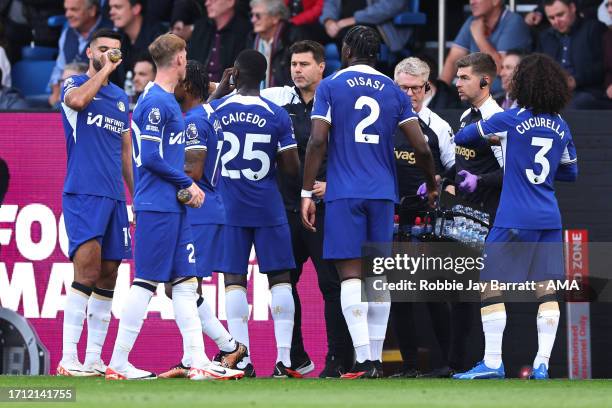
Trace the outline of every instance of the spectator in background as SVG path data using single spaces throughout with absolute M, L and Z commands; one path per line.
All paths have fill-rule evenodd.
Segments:
M 99 28 L 108 28 L 112 27 L 112 23 L 101 15 L 100 10 L 100 4 L 99 0 L 65 0 L 64 5 L 68 26 L 63 30 L 59 40 L 59 53 L 49 83 L 52 92 L 48 99 L 49 105 L 54 106 L 59 101 L 60 91 L 59 84 L 65 65 L 70 62 L 79 61 L 83 62 L 87 61 L 86 50 L 90 40 L 91 34 Z
M 233 67 L 236 56 L 247 46 L 246 39 L 250 31 L 251 26 L 247 18 L 240 13 L 236 13 L 236 0 L 206 0 L 205 4 L 207 16 L 201 18 L 195 22 L 193 32 L 187 48 L 187 54 L 189 59 L 197 60 L 206 66 L 210 81 L 215 82 L 220 82 L 223 72 L 226 68 Z
M 607 31 L 604 36 L 604 54 L 605 76 L 605 83 L 606 95 L 608 99 L 612 100 L 612 25 L 609 25 Z M 612 20 L 612 0 L 607 0 L 606 7 L 610 17 Z
M 11 87 L 7 87 L 2 84 L 2 72 L 0 69 L 0 110 L 22 110 L 28 108 L 27 102 L 23 98 L 17 89 Z
M 133 80 L 134 88 L 136 95 L 136 99 L 140 96 L 149 82 L 154 80 L 156 73 L 156 67 L 152 58 L 148 52 L 147 52 L 135 59 L 134 70 L 133 69 L 134 75 Z
M 11 74 L 11 64 L 8 58 L 6 50 L 7 44 L 6 39 L 4 35 L 4 27 L 1 21 L 0 23 L 0 72 L 1 78 L 0 85 L 4 87 L 9 87 L 12 85 Z
M 291 44 L 290 36 L 290 26 L 288 22 L 289 13 L 287 8 L 282 0 L 253 0 L 250 2 L 251 8 L 251 22 L 253 25 L 254 38 L 251 47 L 265 56 L 267 63 L 266 79 L 263 81 L 262 88 L 288 85 L 292 84 L 290 73 L 290 57 L 289 48 Z
M 568 108 L 579 109 L 604 109 L 609 106 L 603 90 L 604 78 L 603 47 L 603 37 L 606 27 L 600 22 L 594 19 L 584 19 L 577 15 L 575 3 L 571 0 L 544 0 L 544 7 L 545 13 L 551 27 L 540 33 L 538 50 L 556 60 L 568 74 L 568 84 L 573 96 Z
M 148 46 L 160 35 L 167 31 L 165 27 L 158 21 L 150 21 L 145 18 L 145 0 L 109 0 L 110 12 L 110 18 L 117 30 L 122 34 L 121 45 L 123 63 L 115 70 L 110 80 L 122 88 L 128 71 L 133 71 L 134 63 L 134 59 L 140 54 L 147 51 Z
M 319 21 L 319 17 L 321 16 L 324 0 L 284 0 L 289 12 L 289 21 L 293 27 L 293 32 L 292 37 L 296 40 L 312 40 L 322 43 L 330 41 Z
M 491 56 L 495 62 L 497 67 L 501 67 L 504 54 L 511 49 L 517 49 L 527 51 L 531 49 L 531 36 L 528 28 L 521 16 L 506 9 L 503 0 L 470 0 L 472 15 L 463 24 L 445 61 L 440 79 L 450 85 L 457 71 L 456 62 L 461 58 L 473 52 L 482 52 Z
M 526 14 L 524 19 L 525 23 L 531 27 L 539 28 L 543 29 L 549 26 L 548 21 L 545 17 L 544 5 L 544 1 L 540 1 L 538 6 L 532 11 Z M 585 18 L 596 18 L 599 0 L 576 0 L 575 2 L 578 14 Z
M 64 82 L 68 78 L 72 76 L 86 73 L 88 69 L 87 63 L 83 62 L 73 62 L 66 65 L 63 72 L 61 82 Z
M 497 103 L 505 110 L 516 107 L 516 101 L 510 98 L 510 85 L 515 69 L 522 59 L 524 55 L 521 51 L 515 50 L 509 50 L 504 56 L 500 72 L 500 76 L 503 92 L 495 98 Z
M 412 29 L 399 28 L 394 25 L 392 20 L 397 14 L 408 9 L 409 0 L 325 0 L 320 20 L 324 27 L 327 34 L 338 43 L 338 49 L 341 49 L 341 42 L 348 29 L 357 24 L 364 25 L 376 26 L 386 45 L 394 52 L 401 50 L 411 37 Z
M 188 43 L 193 33 L 194 25 L 197 20 L 202 17 L 202 10 L 199 4 L 194 0 L 177 0 L 174 5 L 170 21 L 170 32 L 182 38 Z

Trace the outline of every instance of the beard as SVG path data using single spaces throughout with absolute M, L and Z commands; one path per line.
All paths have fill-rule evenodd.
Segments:
M 101 61 L 99 59 L 93 58 L 92 60 L 93 66 L 95 70 L 95 71 L 99 71 L 102 69 L 103 65 Z

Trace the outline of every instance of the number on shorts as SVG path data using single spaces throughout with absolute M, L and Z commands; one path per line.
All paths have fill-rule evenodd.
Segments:
M 191 263 L 195 263 L 195 248 L 193 244 L 191 243 L 189 244 L 187 244 L 186 249 L 190 252 L 188 258 L 188 262 Z

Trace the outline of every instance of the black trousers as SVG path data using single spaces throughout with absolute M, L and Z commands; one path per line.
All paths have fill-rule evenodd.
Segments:
M 292 340 L 291 355 L 292 362 L 304 360 L 307 355 L 304 346 L 301 327 L 301 304 L 297 288 L 297 284 L 302 273 L 303 264 L 311 257 L 317 274 L 318 284 L 324 300 L 324 313 L 328 346 L 327 360 L 337 359 L 347 368 L 351 368 L 353 357 L 353 347 L 350 335 L 342 312 L 340 298 L 340 282 L 338 274 L 333 262 L 323 259 L 323 243 L 324 207 L 320 205 L 317 207 L 316 222 L 316 232 L 311 232 L 305 229 L 302 224 L 300 214 L 296 212 L 286 211 L 292 237 L 292 244 L 296 266 L 294 270 L 290 271 L 295 308 L 294 327 Z

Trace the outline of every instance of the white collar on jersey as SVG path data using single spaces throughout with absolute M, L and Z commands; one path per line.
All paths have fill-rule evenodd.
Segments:
M 481 106 L 481 107 L 477 109 L 480 111 L 483 119 L 487 119 L 493 115 L 494 114 L 503 111 L 503 110 L 497 103 L 493 98 L 492 96 L 489 96 Z
M 334 79 L 341 74 L 347 72 L 357 72 L 367 74 L 383 76 L 387 77 L 386 75 L 378 71 L 374 68 L 368 65 L 362 64 L 356 64 L 358 65 L 353 65 L 339 71 L 331 78 Z
M 217 107 L 216 109 L 219 109 L 231 103 L 235 103 L 243 105 L 257 105 L 262 107 L 267 110 L 271 113 L 274 114 L 273 110 L 269 106 L 261 97 L 257 96 L 246 96 L 237 94 L 233 94 Z

